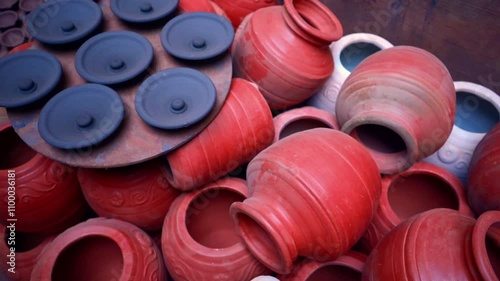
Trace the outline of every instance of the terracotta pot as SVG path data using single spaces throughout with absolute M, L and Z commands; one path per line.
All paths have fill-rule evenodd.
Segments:
M 5 123 L 0 126 L 0 170 L 0 207 L 4 211 L 0 212 L 0 222 L 9 224 L 7 219 L 12 218 L 7 211 L 10 202 L 15 202 L 15 208 L 16 230 L 22 232 L 45 233 L 57 233 L 81 221 L 88 207 L 86 203 L 77 180 L 76 169 L 64 165 L 36 153 L 21 140 L 9 123 Z M 15 191 L 9 183 L 10 179 L 15 179 Z M 14 201 L 10 200 L 8 196 L 13 197 Z
M 9 10 L 9 11 L 0 12 L 0 29 L 6 29 L 15 26 L 18 21 L 18 14 L 14 11 Z
M 394 228 L 405 220 L 415 215 L 432 209 L 441 208 L 446 208 L 456 210 L 465 215 L 473 217 L 474 216 L 468 204 L 466 195 L 462 184 L 457 178 L 447 171 L 437 166 L 426 163 L 417 163 L 408 170 L 399 174 L 382 177 L 382 193 L 379 205 L 372 222 L 363 236 L 360 242 L 363 252 L 370 253 L 377 243 Z
M 499 187 L 500 171 L 500 124 L 497 124 L 483 139 L 476 148 L 473 155 L 469 172 L 467 191 L 470 204 L 474 211 L 479 215 L 489 210 L 500 210 L 500 191 Z
M 303 107 L 301 108 L 293 109 L 280 114 L 273 119 L 275 131 L 274 143 L 275 142 L 295 133 L 315 128 L 327 128 L 339 130 L 339 127 L 335 116 L 328 112 L 312 107 Z
M 231 207 L 231 213 L 240 234 L 251 252 L 270 269 L 281 274 L 291 273 L 292 265 L 298 256 L 307 257 L 320 261 L 336 259 L 349 250 L 364 232 L 369 224 L 376 209 L 380 194 L 380 174 L 375 163 L 366 149 L 350 137 L 338 131 L 322 128 L 318 128 L 294 134 L 274 144 L 254 158 L 249 164 L 247 173 L 250 195 L 244 202 L 236 202 Z
M 5 10 L 9 9 L 14 8 L 14 5 L 20 0 L 4 0 L 0 1 L 0 10 Z
M 25 34 L 22 28 L 12 28 L 10 29 L 9 29 L 3 33 L 2 34 L 0 38 L 0 44 L 4 46 L 9 48 L 13 48 L 25 43 Z
M 230 206 L 233 202 L 242 201 L 247 197 L 248 190 L 244 180 L 233 178 L 227 178 L 215 182 L 199 190 L 181 195 L 174 203 L 165 220 L 163 228 L 162 245 L 165 261 L 170 273 L 174 280 L 179 281 L 197 280 L 201 281 L 208 280 L 249 280 L 268 271 L 265 267 L 256 260 L 246 248 L 234 228 L 229 211 Z
M 332 73 L 334 68 L 333 58 L 328 45 L 342 36 L 343 29 L 338 19 L 327 7 L 317 0 L 286 0 L 284 6 L 276 6 L 263 8 L 248 16 L 237 30 L 232 48 L 233 64 L 235 75 L 255 82 L 270 105 L 274 109 L 283 109 L 300 103 L 310 97 L 325 83 Z
M 345 36 L 330 45 L 330 49 L 333 55 L 335 67 L 333 73 L 328 80 L 315 95 L 308 100 L 307 104 L 314 107 L 328 111 L 335 115 L 336 102 L 340 90 L 343 84 L 354 68 L 365 59 L 369 56 L 378 51 L 393 47 L 393 45 L 385 39 L 377 35 L 368 33 L 353 33 Z
M 274 131 L 271 112 L 256 86 L 242 79 L 233 79 L 229 95 L 222 108 L 214 120 L 199 135 L 189 142 L 166 156 L 168 162 L 163 170 L 169 182 L 176 188 L 186 191 L 202 186 L 219 178 L 230 172 L 251 159 L 259 152 L 271 144 L 274 137 Z
M 377 280 L 390 281 L 400 281 L 411 280 L 420 281 L 443 280 L 499 281 L 500 273 L 500 212 L 491 211 L 482 215 L 477 221 L 456 211 L 445 209 L 436 209 L 415 216 L 401 224 L 386 236 L 370 255 L 365 265 L 363 276 L 364 281 L 373 281 Z
M 132 224 L 113 219 L 98 218 L 87 221 L 71 228 L 59 235 L 54 240 L 43 252 L 33 271 L 31 281 L 65 281 L 69 280 L 76 281 L 106 281 L 113 280 L 122 281 L 167 280 L 167 274 L 164 269 L 161 255 L 158 248 L 147 234 Z
M 119 219 L 133 224 L 149 231 L 154 231 L 162 229 L 163 221 L 169 209 L 171 204 L 180 192 L 171 187 L 161 172 L 161 167 L 162 163 L 158 160 L 154 160 L 148 162 L 123 168 L 105 169 L 78 169 L 78 177 L 85 197 L 92 208 L 99 216 Z
M 20 10 L 25 12 L 28 13 L 34 10 L 39 6 L 44 3 L 44 0 L 19 0 L 19 8 Z
M 224 10 L 218 6 L 218 5 L 213 2 L 209 0 L 180 0 L 179 2 L 178 9 L 183 12 L 198 12 L 196 11 L 204 12 L 208 12 L 215 13 L 219 15 L 223 16 L 229 19 Z
M 337 119 L 343 131 L 357 139 L 369 149 L 381 172 L 385 174 L 392 174 L 406 170 L 414 163 L 435 152 L 444 144 L 452 129 L 455 112 L 455 92 L 452 79 L 444 64 L 432 54 L 419 48 L 404 46 L 398 46 L 378 52 L 369 57 L 359 64 L 345 82 L 340 92 L 336 106 Z
M 223 9 L 229 17 L 229 18 L 232 23 L 234 28 L 237 29 L 240 24 L 247 15 L 259 9 L 275 5 L 277 4 L 277 0 L 213 0 L 213 2 Z

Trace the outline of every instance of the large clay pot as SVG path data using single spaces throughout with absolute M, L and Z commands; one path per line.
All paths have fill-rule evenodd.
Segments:
M 329 48 L 330 43 L 341 38 L 343 30 L 341 24 L 334 14 L 318 0 L 286 0 L 283 6 L 276 6 L 263 8 L 248 16 L 237 30 L 232 48 L 234 74 L 256 83 L 272 109 L 283 109 L 301 103 L 312 95 L 327 81 L 334 69 L 333 58 Z
M 369 256 L 364 268 L 363 281 L 410 281 L 460 280 L 477 281 L 498 281 L 500 276 L 500 212 L 491 211 L 482 215 L 477 221 L 456 211 L 445 209 L 436 209 L 415 216 L 401 224 L 382 240 Z
M 181 195 L 174 203 L 165 220 L 162 239 L 162 248 L 167 267 L 174 280 L 179 281 L 198 280 L 196 281 L 225 280 L 229 281 L 238 280 L 249 280 L 268 271 L 264 266 L 251 255 L 235 231 L 229 212 L 230 205 L 234 202 L 242 201 L 247 197 L 248 189 L 244 180 L 233 178 L 227 178 L 215 182 L 193 192 Z
M 78 169 L 78 177 L 85 197 L 92 208 L 99 216 L 118 219 L 129 222 L 146 230 L 151 231 L 160 230 L 163 224 L 163 221 L 169 209 L 171 204 L 180 192 L 176 189 L 172 188 L 163 175 L 161 171 L 162 162 L 158 160 L 154 160 L 140 164 L 121 168 L 107 169 Z
M 494 92 L 480 85 L 468 82 L 454 82 L 457 98 L 457 109 L 455 121 L 451 134 L 445 144 L 435 153 L 424 159 L 424 161 L 435 164 L 448 170 L 460 179 L 465 185 L 467 178 L 467 173 L 473 153 L 477 145 L 488 131 L 497 123 L 500 121 L 500 97 Z
M 178 5 L 178 9 L 183 12 L 208 12 L 215 13 L 224 17 L 228 18 L 228 17 L 223 9 L 213 2 L 209 0 L 180 0 Z
M 231 207 L 231 213 L 240 234 L 251 252 L 270 269 L 281 274 L 291 273 L 292 265 L 298 256 L 307 257 L 320 261 L 336 259 L 349 250 L 365 231 L 370 222 L 378 204 L 380 193 L 380 176 L 376 164 L 366 149 L 352 138 L 338 131 L 322 128 L 318 128 L 294 134 L 276 143 L 255 157 L 248 166 L 247 177 L 250 192 L 249 198 L 242 202 L 236 202 Z
M 345 82 L 340 92 L 336 106 L 337 119 L 343 131 L 357 139 L 369 149 L 381 172 L 385 174 L 392 174 L 406 170 L 419 160 L 434 153 L 444 144 L 452 129 L 455 115 L 455 92 L 453 82 L 449 73 L 444 64 L 432 54 L 422 49 L 406 46 L 398 46 L 375 53 L 359 64 Z
M 43 252 L 32 273 L 31 281 L 108 281 L 112 280 L 125 281 L 141 281 L 150 280 L 167 281 L 167 274 L 163 266 L 163 260 L 158 248 L 147 234 L 132 224 L 113 219 L 98 218 L 87 221 L 71 228 L 56 237 L 53 241 Z
M 240 24 L 247 15 L 259 9 L 275 5 L 277 4 L 277 0 L 212 0 L 225 11 L 233 25 L 236 30 Z
M 271 112 L 269 108 L 256 86 L 242 79 L 233 79 L 229 95 L 222 108 L 214 120 L 195 138 L 183 146 L 167 155 L 167 164 L 163 170 L 169 182 L 176 188 L 185 191 L 200 187 L 221 177 L 252 159 L 256 154 L 271 144 L 274 137 L 274 130 Z
M 15 132 L 10 123 L 5 123 L 0 126 L 0 171 L 0 209 L 0 220 L 2 224 L 9 224 L 8 219 L 16 218 L 16 230 L 23 232 L 46 233 L 54 233 L 59 232 L 79 222 L 83 217 L 88 207 L 79 186 L 75 169 L 54 161 L 35 152 L 21 140 Z M 9 209 L 15 203 L 14 217 L 10 216 Z
M 483 139 L 476 148 L 473 155 L 469 172 L 467 191 L 470 204 L 474 211 L 479 215 L 489 210 L 500 210 L 500 124 L 497 124 Z

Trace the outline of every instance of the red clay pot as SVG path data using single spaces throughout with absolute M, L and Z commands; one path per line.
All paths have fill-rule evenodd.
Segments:
M 382 174 L 393 174 L 406 170 L 415 162 L 437 151 L 446 141 L 452 129 L 455 115 L 456 99 L 453 81 L 445 65 L 429 52 L 418 48 L 406 46 L 399 46 L 377 52 L 363 61 L 355 68 L 342 87 L 336 105 L 336 115 L 342 130 L 357 139 L 368 148 L 378 165 Z
M 271 111 L 255 85 L 242 79 L 233 79 L 229 95 L 222 108 L 214 120 L 199 135 L 189 142 L 166 156 L 168 162 L 163 171 L 172 186 L 184 191 L 188 191 L 200 187 L 225 175 L 252 159 L 256 154 L 271 144 L 274 137 L 274 131 Z
M 160 160 L 154 160 L 140 164 L 121 168 L 107 169 L 78 169 L 78 176 L 84 196 L 91 207 L 99 216 L 119 219 L 131 223 L 148 231 L 155 231 L 162 229 L 163 221 L 169 209 L 171 204 L 180 192 L 176 189 L 172 188 L 161 172 L 161 168 L 162 164 Z
M 272 109 L 283 109 L 298 104 L 311 96 L 325 83 L 332 73 L 334 68 L 333 57 L 329 48 L 330 43 L 341 38 L 343 31 L 340 22 L 330 10 L 318 0 L 286 0 L 283 6 L 274 6 L 260 9 L 246 18 L 237 30 L 232 48 L 234 74 L 256 83 Z
M 500 128 L 500 124 L 497 124 L 482 140 L 475 149 L 469 170 L 467 191 L 470 204 L 474 211 L 479 215 L 489 210 L 500 210 Z
M 0 45 L 2 45 L 9 48 L 13 48 L 25 43 L 26 39 L 25 33 L 23 29 L 19 28 L 11 28 L 4 32 L 0 37 Z
M 216 4 L 213 2 L 209 0 L 180 0 L 178 6 L 178 10 L 182 11 L 183 12 L 198 12 L 196 11 L 205 12 L 209 12 L 217 14 L 225 17 L 229 19 L 224 10 Z
M 229 18 L 235 29 L 237 29 L 240 24 L 247 15 L 259 9 L 279 4 L 277 0 L 212 0 L 225 11 Z
M 366 149 L 352 138 L 338 131 L 322 128 L 318 128 L 294 134 L 274 144 L 252 160 L 247 168 L 247 176 L 249 187 L 249 198 L 242 202 L 236 202 L 231 207 L 231 213 L 240 234 L 251 252 L 270 269 L 281 274 L 291 273 L 292 264 L 299 256 L 311 258 L 318 261 L 334 260 L 349 250 L 366 230 L 376 209 L 380 194 L 380 174 L 375 163 Z
M 163 260 L 158 248 L 147 234 L 137 227 L 129 223 L 113 219 L 98 218 L 87 221 L 71 228 L 59 235 L 43 252 L 33 271 L 31 281 L 108 281 L 112 280 L 123 281 L 167 280 L 167 274 L 163 266 Z
M 0 210 L 0 220 L 2 224 L 10 223 L 6 220 L 10 218 L 8 210 L 9 196 L 15 197 L 15 208 L 16 230 L 22 232 L 45 233 L 57 233 L 81 221 L 88 207 L 79 186 L 75 169 L 54 161 L 35 152 L 21 140 L 15 132 L 9 122 L 0 125 L 0 174 Z M 15 195 L 9 184 L 9 175 L 11 170 L 15 170 Z
M 407 281 L 463 280 L 474 281 L 498 281 L 500 276 L 500 212 L 492 211 L 483 214 L 477 221 L 456 211 L 447 209 L 436 209 L 417 215 L 404 222 L 388 234 L 377 246 L 373 251 L 366 262 L 363 274 L 363 281 Z
M 177 281 L 186 281 L 195 280 L 199 281 L 224 280 L 230 281 L 239 280 L 249 280 L 268 271 L 262 264 L 255 259 L 247 249 L 236 232 L 229 213 L 230 206 L 233 202 L 242 201 L 247 197 L 248 189 L 244 180 L 233 178 L 227 178 L 215 182 L 203 188 L 190 193 L 186 193 L 180 196 L 175 201 L 165 220 L 162 239 L 162 248 L 166 264 L 173 279 Z

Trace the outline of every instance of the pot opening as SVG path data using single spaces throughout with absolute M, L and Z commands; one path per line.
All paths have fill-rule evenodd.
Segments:
M 305 281 L 333 281 L 337 280 L 340 281 L 361 281 L 362 277 L 362 273 L 350 268 L 339 265 L 325 265 L 315 270 Z
M 52 281 L 90 281 L 99 281 L 120 280 L 124 261 L 121 249 L 118 244 L 110 238 L 98 236 L 89 236 L 75 242 L 64 249 L 57 258 L 52 273 Z
M 229 210 L 232 203 L 237 202 L 242 202 L 246 197 L 235 191 L 219 189 L 212 189 L 204 192 L 197 196 L 190 204 L 187 210 L 186 219 L 186 226 L 189 233 L 194 240 L 198 243 L 209 248 L 219 249 L 230 247 L 242 241 L 235 229 Z
M 413 173 L 415 174 L 397 176 L 392 182 L 388 189 L 387 193 L 389 204 L 396 215 L 402 220 L 404 220 L 414 215 L 436 208 L 446 208 L 456 210 L 459 208 L 459 201 L 455 191 L 451 185 L 442 179 L 432 175 Z
M 491 226 L 488 230 L 485 240 L 488 257 L 497 278 L 500 279 L 500 221 Z
M 455 125 L 460 128 L 469 132 L 478 133 L 486 133 L 493 128 L 496 123 L 500 122 L 500 114 L 494 105 L 488 101 L 476 95 L 466 92 L 456 92 L 456 108 Z
M 354 43 L 347 46 L 341 51 L 340 56 L 340 61 L 343 67 L 350 72 L 351 72 L 365 59 L 371 55 L 381 50 L 382 49 L 372 43 L 362 42 L 357 42 L 359 43 Z
M 322 33 L 329 36 L 333 35 L 337 35 L 338 31 L 337 21 L 335 15 L 330 11 L 321 3 L 312 2 L 307 0 L 290 0 L 284 2 L 285 9 L 290 13 L 292 17 L 295 22 L 303 21 L 307 26 L 302 28 L 307 32 Z M 296 13 L 293 11 L 295 9 Z M 341 33 L 338 35 L 341 36 Z
M 406 152 L 407 148 L 405 142 L 402 137 L 398 135 L 395 131 L 383 126 L 374 124 L 364 124 L 357 127 L 351 132 L 351 136 L 355 137 L 363 144 L 367 147 L 377 152 L 385 154 L 394 154 L 404 152 Z
M 18 167 L 24 164 L 30 160 L 35 157 L 36 153 L 33 149 L 23 142 L 17 134 L 12 127 L 8 127 L 0 132 L 0 155 L 3 155 L 0 158 L 0 169 L 4 170 Z
M 15 235 L 15 246 L 16 252 L 22 253 L 27 252 L 34 249 L 38 246 L 43 243 L 47 236 L 32 233 L 16 232 Z M 10 230 L 6 228 L 4 236 L 4 241 L 5 245 L 9 248 L 14 245 L 9 245 L 9 241 Z
M 279 134 L 279 139 L 282 139 L 295 133 L 312 129 L 317 128 L 331 128 L 331 126 L 320 120 L 309 118 L 305 119 L 301 119 L 293 121 L 287 124 L 282 128 L 280 133 Z

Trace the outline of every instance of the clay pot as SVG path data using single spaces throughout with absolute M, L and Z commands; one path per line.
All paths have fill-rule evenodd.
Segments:
M 164 269 L 161 254 L 151 238 L 142 230 L 131 224 L 114 219 L 96 218 L 87 221 L 71 228 L 59 235 L 54 240 L 43 252 L 33 271 L 31 281 L 65 281 L 69 280 L 76 281 L 104 281 L 115 280 L 122 281 L 167 280 L 167 274 Z
M 295 133 L 315 128 L 327 128 L 339 130 L 339 127 L 335 116 L 328 112 L 312 107 L 303 107 L 301 108 L 293 109 L 280 114 L 273 119 L 275 131 L 274 143 L 275 142 Z
M 44 3 L 44 0 L 19 0 L 19 9 L 24 12 L 28 13 L 34 10 L 39 6 Z
M 3 11 L 5 12 L 0 12 L 0 29 L 6 29 L 15 26 L 19 18 L 18 19 L 18 14 L 14 11 Z
M 393 47 L 393 45 L 385 39 L 377 35 L 368 33 L 353 33 L 345 36 L 330 45 L 330 49 L 333 55 L 334 63 L 335 67 L 333 73 L 326 83 L 321 88 L 317 93 L 308 100 L 307 104 L 314 107 L 328 111 L 335 115 L 336 102 L 340 90 L 344 82 L 356 66 L 369 56 L 381 50 Z
M 218 5 L 213 2 L 209 0 L 180 0 L 179 2 L 178 9 L 183 12 L 209 12 L 217 14 L 225 17 L 229 19 L 224 10 L 218 6 Z
M 500 276 L 500 212 L 491 211 L 482 215 L 477 221 L 454 210 L 442 209 L 436 209 L 415 216 L 401 224 L 383 239 L 369 256 L 364 268 L 363 281 L 400 281 L 411 280 L 420 281 L 445 280 L 498 281 Z
M 317 0 L 286 0 L 284 6 L 274 6 L 260 9 L 246 18 L 237 30 L 232 48 L 234 74 L 256 83 L 272 109 L 280 110 L 300 103 L 310 97 L 325 83 L 332 73 L 334 68 L 333 58 L 328 45 L 342 36 L 343 29 L 338 19 L 327 7 Z
M 435 153 L 424 159 L 424 161 L 435 164 L 448 170 L 460 179 L 465 184 L 467 180 L 467 173 L 474 149 L 484 136 L 494 125 L 500 121 L 500 97 L 494 92 L 480 85 L 467 82 L 454 82 L 457 98 L 457 110 L 454 124 L 451 134 L 445 144 Z
M 359 64 L 345 82 L 340 92 L 336 106 L 337 119 L 343 131 L 357 139 L 368 148 L 383 174 L 393 174 L 406 170 L 414 163 L 435 152 L 444 144 L 452 129 L 455 112 L 455 92 L 452 79 L 444 64 L 432 54 L 419 48 L 404 46 L 398 46 L 375 53 Z
M 461 183 L 457 178 L 447 171 L 437 166 L 431 164 L 418 162 L 407 171 L 391 176 L 386 176 L 382 178 L 382 193 L 377 211 L 371 223 L 359 244 L 362 248 L 363 252 L 370 253 L 377 243 L 394 228 L 405 220 L 415 215 L 432 209 L 441 208 L 446 208 L 456 210 L 465 215 L 473 217 L 474 216 L 468 204 L 466 195 L 463 187 Z
M 259 276 L 251 280 L 252 281 L 278 281 L 280 280 L 272 276 L 266 275 L 261 275 L 263 276 Z
M 479 215 L 489 210 L 500 210 L 500 191 L 499 187 L 500 171 L 500 124 L 497 124 L 483 139 L 476 148 L 473 155 L 469 171 L 467 191 L 470 204 L 475 213 Z
M 259 9 L 275 5 L 277 4 L 277 0 L 213 0 L 213 2 L 223 9 L 228 16 L 235 30 L 236 30 L 245 17 L 249 14 Z
M 99 216 L 119 219 L 133 224 L 149 231 L 153 231 L 160 230 L 163 224 L 163 221 L 169 209 L 171 204 L 180 192 L 171 187 L 161 172 L 161 167 L 162 163 L 158 160 L 154 160 L 148 162 L 123 168 L 105 169 L 78 169 L 78 177 L 85 197 L 92 208 Z
M 233 178 L 227 178 L 215 182 L 193 192 L 183 194 L 176 199 L 170 211 L 166 217 L 163 228 L 162 247 L 166 264 L 169 271 L 174 280 L 179 281 L 197 280 L 201 281 L 208 280 L 249 280 L 261 274 L 265 274 L 269 271 L 254 258 L 244 245 L 234 228 L 229 211 L 230 205 L 234 202 L 243 201 L 247 196 L 248 190 L 244 180 Z
M 10 29 L 9 29 L 3 33 L 2 34 L 0 38 L 0 44 L 4 46 L 9 48 L 13 48 L 25 43 L 25 34 L 22 28 L 12 28 Z
M 189 142 L 166 156 L 168 162 L 163 171 L 172 186 L 181 190 L 186 191 L 202 186 L 223 176 L 250 160 L 259 152 L 271 144 L 274 137 L 274 131 L 271 112 L 269 108 L 256 86 L 242 79 L 233 79 L 229 94 L 222 108 L 216 117 L 199 135 Z
M 366 149 L 352 138 L 338 131 L 322 128 L 317 128 L 294 134 L 276 143 L 255 157 L 248 166 L 247 174 L 250 196 L 243 202 L 236 202 L 231 207 L 231 213 L 240 234 L 251 252 L 264 264 L 275 272 L 285 274 L 291 273 L 292 265 L 298 256 L 307 257 L 320 261 L 334 260 L 349 250 L 365 231 L 369 224 L 376 209 L 380 193 L 380 174 L 375 163 Z
M 5 10 L 14 8 L 14 5 L 20 0 L 1 0 L 0 3 L 0 10 Z
M 54 161 L 35 152 L 22 141 L 9 123 L 5 123 L 0 126 L 0 170 L 0 208 L 8 210 L 9 202 L 15 202 L 15 208 L 16 230 L 21 232 L 44 233 L 57 233 L 79 222 L 83 217 L 88 208 L 77 180 L 76 169 L 64 165 Z M 6 210 L 0 214 L 0 220 L 3 224 L 8 223 L 7 219 L 11 218 Z M 15 179 L 15 193 L 8 183 L 11 179 Z M 14 201 L 10 201 L 9 197 L 15 197 Z

